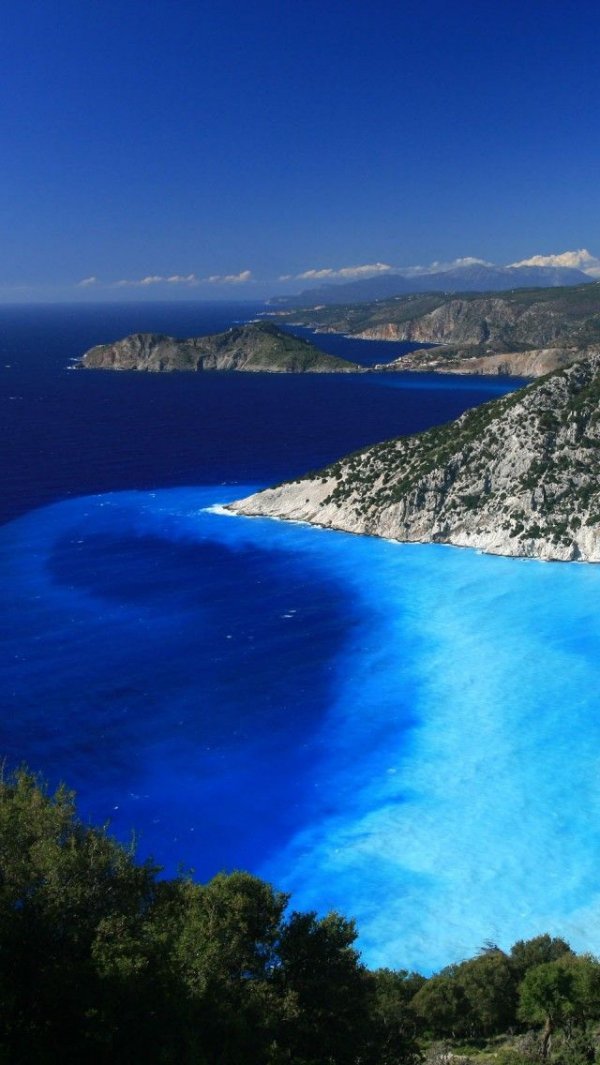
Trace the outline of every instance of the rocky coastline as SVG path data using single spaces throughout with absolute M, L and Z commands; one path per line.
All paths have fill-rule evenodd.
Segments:
M 452 423 L 361 450 L 320 470 L 228 505 L 229 510 L 245 516 L 268 516 L 401 541 L 451 544 L 501 555 L 561 561 L 600 562 L 600 355 L 594 355 L 539 379 L 521 390 L 471 410 Z

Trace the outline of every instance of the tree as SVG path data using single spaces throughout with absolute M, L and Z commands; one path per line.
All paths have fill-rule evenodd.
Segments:
M 293 1061 L 300 1061 L 305 1065 L 324 1065 L 330 1061 L 342 1065 L 356 1061 L 357 1045 L 364 1041 L 364 1034 L 367 1027 L 370 992 L 366 971 L 360 962 L 358 953 L 354 946 L 357 935 L 354 923 L 333 912 L 320 919 L 316 914 L 293 912 L 282 930 L 279 952 L 281 963 L 278 980 L 283 996 L 284 1015 L 280 1032 L 280 1041 Z
M 219 875 L 203 886 L 189 883 L 185 889 L 185 900 L 174 952 L 189 996 L 196 1027 L 202 1032 L 202 1047 L 208 1061 L 224 1065 L 251 1064 L 266 1061 L 267 1049 L 276 1038 L 280 1022 L 281 1009 L 275 975 L 280 966 L 279 950 L 283 915 L 289 897 L 245 871 Z
M 578 956 L 571 953 L 565 955 L 557 961 L 547 963 L 528 970 L 519 988 L 519 1015 L 522 1019 L 544 1026 L 541 1038 L 541 1057 L 547 1058 L 551 1045 L 553 1032 L 558 1028 L 563 1028 L 570 1034 L 573 1026 L 583 1028 L 588 1019 L 600 1016 L 600 962 L 586 954 Z
M 552 937 L 547 933 L 528 940 L 520 940 L 513 945 L 510 952 L 510 959 L 519 980 L 523 978 L 527 970 L 536 966 L 558 960 L 568 954 L 573 955 L 573 951 L 567 942 L 561 938 Z
M 423 1029 L 436 1038 L 456 1037 L 464 1035 L 469 1031 L 471 1022 L 471 1009 L 463 988 L 452 972 L 444 972 L 430 978 L 421 988 L 412 1000 L 413 1009 L 421 1020 Z
M 418 973 L 385 969 L 379 969 L 368 975 L 372 986 L 373 1000 L 369 1011 L 375 1028 L 373 1040 L 375 1046 L 374 1059 L 377 1065 L 393 1065 L 400 1061 L 404 1065 L 421 1060 L 417 1042 L 418 1019 L 411 1004 L 416 992 L 426 983 L 425 978 Z
M 455 978 L 459 984 L 468 1003 L 472 1034 L 487 1036 L 505 1031 L 515 1025 L 517 1005 L 517 982 L 508 957 L 500 949 L 494 949 L 458 966 Z
M 124 946 L 125 937 L 136 939 L 137 965 L 129 967 L 129 983 L 152 972 L 150 943 L 138 934 L 153 906 L 156 890 L 155 867 L 149 863 L 135 864 L 132 853 L 113 841 L 104 831 L 83 826 L 76 817 L 73 794 L 61 787 L 52 797 L 34 775 L 23 771 L 0 781 L 0 999 L 2 1006 L 0 1042 L 11 1060 L 53 1061 L 48 1048 L 54 1045 L 63 1063 L 81 1056 L 83 1045 L 97 1061 L 114 1059 L 107 1031 L 119 1033 L 119 1018 L 109 1015 L 119 998 L 111 993 L 111 976 L 95 956 L 110 927 L 113 953 Z M 160 1002 L 156 976 L 150 976 L 155 999 Z M 151 1018 L 147 1030 L 151 1034 Z

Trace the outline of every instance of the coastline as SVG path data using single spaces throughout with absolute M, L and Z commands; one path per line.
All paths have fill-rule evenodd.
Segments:
M 600 486 L 596 462 L 600 441 L 600 354 L 544 377 L 520 390 L 467 412 L 454 421 L 411 436 L 400 437 L 350 454 L 322 469 L 231 504 L 238 513 L 280 517 L 401 542 L 444 543 L 477 549 L 487 554 L 561 561 L 600 562 Z
M 277 489 L 267 489 L 247 498 L 223 505 L 218 513 L 247 518 L 264 518 L 296 525 L 309 526 L 327 531 L 338 532 L 405 545 L 432 545 L 471 551 L 480 554 L 535 562 L 574 563 L 593 565 L 600 562 L 600 543 L 590 555 L 579 549 L 579 553 L 573 554 L 572 550 L 544 545 L 541 551 L 535 540 L 525 543 L 508 538 L 495 539 L 481 534 L 472 534 L 466 531 L 455 538 L 445 538 L 422 535 L 402 537 L 388 533 L 370 530 L 348 517 L 336 520 L 331 518 L 319 520 L 317 516 L 302 516 L 301 503 L 297 503 L 297 509 L 291 514 L 277 508 L 277 501 L 268 499 L 271 493 L 275 493 Z

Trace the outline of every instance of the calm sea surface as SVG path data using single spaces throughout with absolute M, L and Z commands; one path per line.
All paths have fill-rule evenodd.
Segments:
M 508 389 L 507 381 L 410 376 L 142 375 L 68 371 L 69 361 L 93 344 L 140 330 L 182 336 L 217 331 L 262 310 L 248 305 L 145 305 L 0 308 L 2 479 L 0 567 L 3 590 L 0 749 L 11 765 L 26 762 L 54 783 L 62 779 L 78 791 L 80 811 L 126 838 L 135 828 L 141 855 L 152 854 L 171 873 L 181 864 L 205 878 L 222 868 L 247 867 L 293 892 L 297 907 L 335 908 L 358 918 L 365 957 L 370 963 L 431 968 L 475 951 L 486 938 L 504 943 L 545 930 L 566 934 L 588 950 L 600 947 L 598 912 L 600 796 L 598 749 L 599 574 L 595 568 L 518 562 L 444 548 L 392 544 L 282 523 L 226 517 L 214 505 L 326 462 L 356 447 L 439 423 Z M 403 347 L 322 336 L 322 348 L 368 363 L 394 358 Z

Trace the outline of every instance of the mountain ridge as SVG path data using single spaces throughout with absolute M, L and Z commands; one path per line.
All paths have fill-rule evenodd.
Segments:
M 351 303 L 391 298 L 396 296 L 432 292 L 477 292 L 506 291 L 516 288 L 545 287 L 560 287 L 592 283 L 595 279 L 576 267 L 568 266 L 546 266 L 523 264 L 503 266 L 481 263 L 470 263 L 435 272 L 411 273 L 393 272 L 343 283 L 332 283 L 305 290 L 293 296 L 275 296 L 269 301 L 269 305 L 287 307 L 308 307 L 319 303 L 329 305 L 346 302 Z

